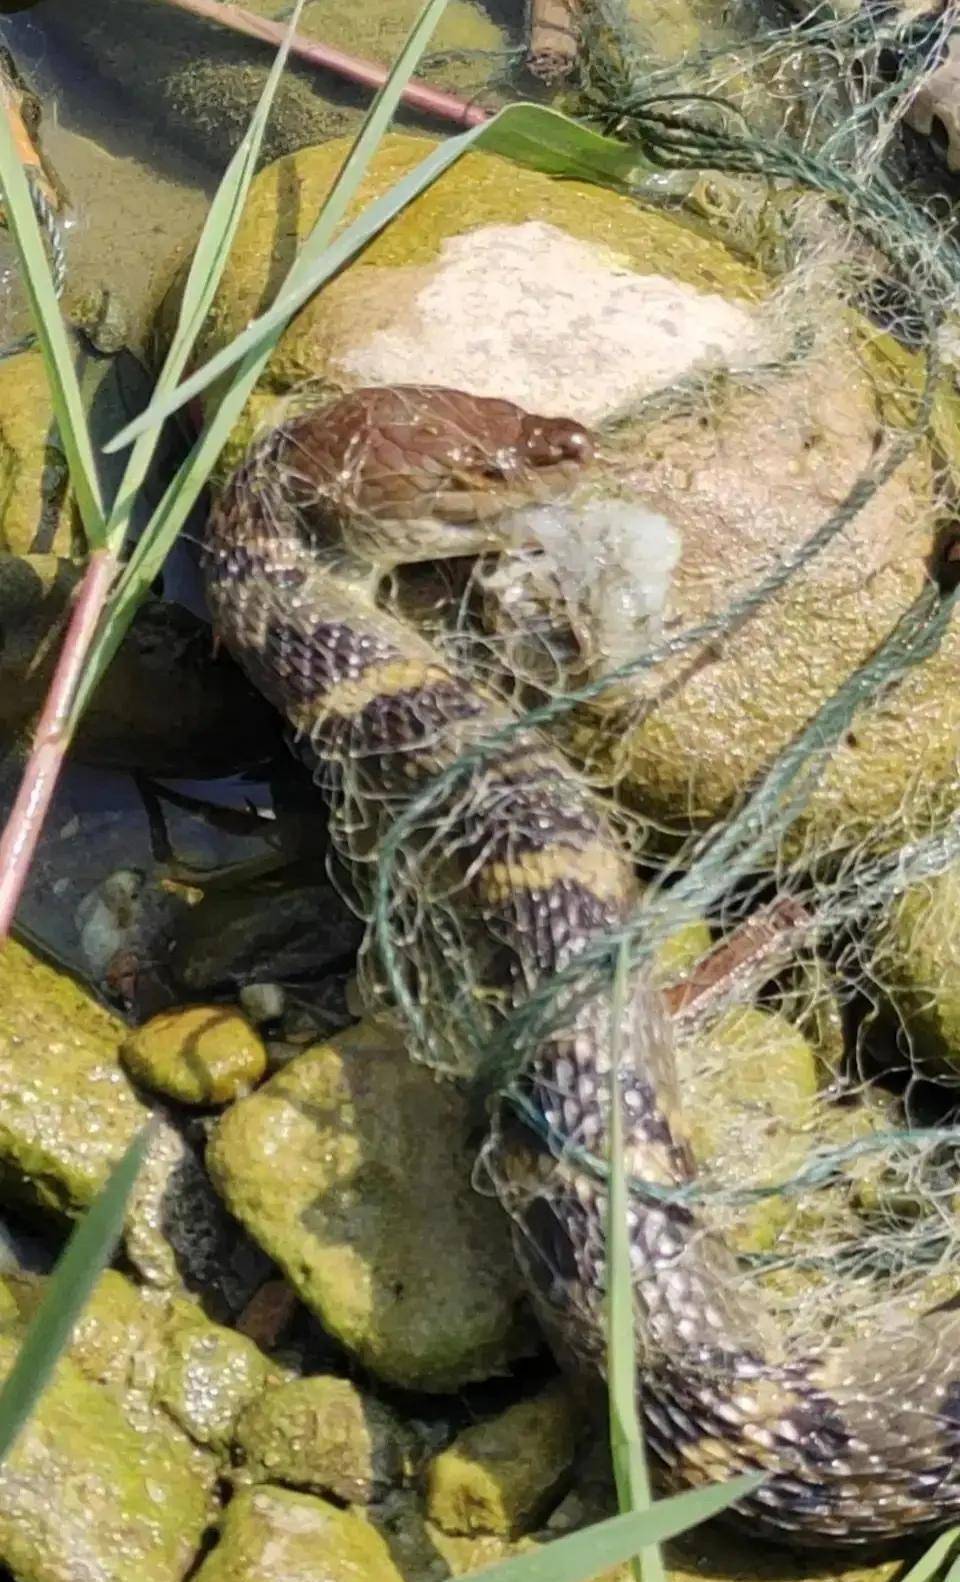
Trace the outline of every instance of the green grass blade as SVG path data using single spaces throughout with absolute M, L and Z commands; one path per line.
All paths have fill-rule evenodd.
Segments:
M 326 210 L 271 307 L 174 391 L 159 395 L 104 447 L 111 452 L 130 444 L 146 427 L 162 420 L 199 394 L 251 352 L 268 346 L 271 351 L 291 318 L 317 290 L 355 256 L 390 220 L 472 147 L 480 147 L 556 175 L 575 176 L 607 184 L 630 186 L 647 167 L 639 159 L 636 151 L 582 127 L 558 113 L 532 104 L 508 106 L 485 124 L 443 142 L 386 193 L 371 203 L 335 240 L 330 240 L 334 227 L 326 225 Z M 357 181 L 361 172 L 353 165 Z M 353 196 L 342 189 L 341 197 Z
M 20 276 L 28 292 L 34 324 L 49 380 L 53 409 L 89 547 L 102 548 L 105 542 L 105 521 L 97 471 L 69 338 L 61 313 L 40 228 L 32 202 L 28 180 L 22 167 L 7 117 L 0 114 L 0 184 L 3 190 L 8 227 L 14 241 L 20 264 Z
M 184 289 L 177 325 L 154 392 L 163 395 L 176 387 L 212 303 L 230 252 L 259 158 L 273 102 L 287 62 L 290 44 L 299 22 L 305 0 L 297 1 L 248 129 L 220 181 L 207 214 L 191 263 Z M 150 423 L 140 435 L 130 457 L 107 524 L 108 542 L 118 553 L 125 538 L 135 497 L 146 476 L 163 423 Z
M 680 1534 L 713 1517 L 755 1489 L 763 1480 L 760 1474 L 746 1474 L 724 1483 L 690 1491 L 658 1502 L 646 1511 L 619 1515 L 555 1541 L 534 1552 L 516 1556 L 473 1574 L 473 1582 L 588 1582 L 637 1553 Z
M 285 321 L 270 336 L 251 345 L 218 407 L 173 480 L 135 548 L 117 586 L 94 643 L 77 692 L 70 724 L 75 725 L 116 651 L 135 610 L 147 591 L 206 483 L 217 458 L 255 386 L 283 329 Z M 374 102 L 338 178 L 326 200 L 306 246 L 322 249 L 354 192 L 447 1 L 427 0 L 388 78 Z M 155 427 L 166 415 L 154 403 L 143 416 Z M 343 174 L 350 168 L 349 184 Z
M 632 1271 L 627 1217 L 628 1197 L 624 1160 L 622 1112 L 618 1079 L 622 1049 L 622 1032 L 628 1011 L 629 989 L 628 950 L 623 945 L 618 954 L 612 997 L 611 1078 L 609 1135 L 610 1142 L 607 1232 L 608 1266 L 608 1321 L 607 1354 L 611 1453 L 620 1511 L 650 1510 L 653 1502 L 641 1422 L 637 1411 L 638 1389 Z M 653 1544 L 631 1561 L 637 1582 L 665 1582 L 665 1571 L 659 1547 Z
M 900 1578 L 900 1582 L 928 1582 L 940 1574 L 960 1540 L 960 1527 L 955 1526 L 940 1534 L 930 1545 L 923 1554 Z M 954 1560 L 947 1577 L 947 1582 L 958 1582 L 953 1573 L 958 1570 L 958 1563 Z
M 144 1128 L 128 1149 L 99 1196 L 75 1228 L 47 1286 L 41 1305 L 33 1318 L 14 1365 L 0 1389 L 0 1460 L 4 1460 L 47 1384 L 96 1281 L 112 1255 L 122 1229 L 127 1202 L 142 1163 L 149 1138 L 149 1127 Z

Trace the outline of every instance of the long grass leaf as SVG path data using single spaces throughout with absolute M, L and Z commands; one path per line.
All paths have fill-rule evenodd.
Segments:
M 618 955 L 613 985 L 611 1050 L 607 1238 L 608 1260 L 608 1323 L 607 1356 L 611 1453 L 620 1511 L 642 1511 L 651 1508 L 652 1498 L 642 1427 L 637 1409 L 638 1389 L 632 1271 L 628 1222 L 628 1196 L 623 1153 L 623 1128 L 619 1077 L 623 1029 L 628 1010 L 629 978 L 627 947 L 623 946 Z M 647 1547 L 631 1562 L 637 1582 L 665 1582 L 665 1570 L 658 1545 Z
M 130 422 L 104 448 L 110 452 L 127 446 L 148 426 L 168 416 L 201 393 L 252 351 L 273 346 L 295 313 L 405 207 L 469 149 L 478 146 L 555 175 L 572 176 L 629 188 L 648 168 L 635 151 L 578 125 L 559 113 L 536 105 L 521 104 L 504 108 L 487 123 L 443 142 L 384 194 L 366 206 L 362 214 L 320 251 L 319 224 L 270 308 L 172 392 L 156 396 L 144 412 Z
M 96 1281 L 112 1255 L 122 1229 L 127 1202 L 143 1160 L 149 1137 L 149 1126 L 135 1139 L 113 1172 L 104 1189 L 76 1227 L 48 1283 L 43 1300 L 30 1325 L 14 1365 L 0 1389 L 0 1461 L 6 1457 L 47 1384 Z
M 145 595 L 198 498 L 221 451 L 260 376 L 282 331 L 282 325 L 262 344 L 255 344 L 245 355 L 217 409 L 173 479 L 125 567 L 104 620 L 92 646 L 89 661 L 77 691 L 71 722 L 74 726 L 115 653 L 133 613 Z M 343 166 L 350 169 L 350 182 L 346 185 L 343 171 L 324 203 L 310 239 L 321 250 L 354 192 L 407 82 L 448 0 L 427 0 L 384 86 L 374 102 Z M 155 414 L 156 422 L 162 421 L 164 414 L 159 408 Z
M 268 121 L 305 0 L 297 0 L 248 129 L 220 181 L 208 211 L 189 268 L 175 331 L 155 388 L 155 395 L 175 389 L 208 313 L 228 259 L 259 158 Z M 118 553 L 127 534 L 133 502 L 147 474 L 162 427 L 162 420 L 148 425 L 140 435 L 130 457 L 107 524 L 108 540 Z
M 928 1582 L 939 1575 L 960 1541 L 960 1527 L 955 1526 L 940 1534 L 929 1546 L 920 1557 L 900 1578 L 900 1582 Z M 955 1569 L 955 1561 L 950 1573 Z
M 21 276 L 29 297 L 34 324 L 50 387 L 52 406 L 89 547 L 94 550 L 105 545 L 105 521 L 97 470 L 88 430 L 71 344 L 61 313 L 39 223 L 34 210 L 29 184 L 19 157 L 7 117 L 0 114 L 0 183 L 3 189 L 7 221 L 18 254 Z
M 723 1483 L 687 1492 L 658 1502 L 646 1511 L 619 1515 L 555 1541 L 534 1552 L 516 1556 L 475 1573 L 472 1582 L 588 1582 L 637 1553 L 687 1531 L 723 1511 L 756 1488 L 763 1480 L 760 1474 L 747 1474 Z

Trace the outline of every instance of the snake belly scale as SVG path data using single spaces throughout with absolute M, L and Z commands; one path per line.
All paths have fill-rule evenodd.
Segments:
M 497 521 L 507 507 L 568 492 L 594 458 L 593 438 L 576 422 L 533 416 L 508 403 L 428 386 L 364 389 L 288 420 L 256 441 L 212 511 L 205 554 L 208 597 L 217 631 L 253 681 L 284 715 L 307 763 L 327 782 L 348 770 L 366 792 L 395 811 L 468 748 L 511 722 L 508 706 L 456 670 L 415 628 L 378 606 L 377 583 L 400 562 L 476 554 L 498 546 Z M 700 1485 L 746 1470 L 766 1472 L 765 1482 L 734 1509 L 751 1527 L 795 1544 L 865 1544 L 935 1529 L 960 1519 L 960 1315 L 942 1312 L 917 1319 L 882 1346 L 828 1341 L 809 1360 L 784 1354 L 771 1320 L 747 1310 L 737 1293 L 734 1258 L 685 1202 L 633 1193 L 629 1229 L 642 1408 L 648 1445 L 672 1486 Z M 457 815 L 464 904 L 495 942 L 477 972 L 495 971 L 514 1002 L 574 959 L 590 939 L 623 923 L 637 902 L 633 871 L 606 806 L 546 739 L 521 728 L 486 762 Z M 566 1026 L 542 1039 L 523 1075 L 525 1102 L 542 1126 L 505 1107 L 491 1143 L 498 1187 L 513 1221 L 515 1246 L 535 1305 L 558 1351 L 588 1373 L 604 1371 L 605 1196 L 602 1180 L 542 1139 L 560 1136 L 600 1159 L 605 1152 L 611 1033 L 606 995 L 572 1010 Z M 670 1185 L 689 1182 L 694 1168 L 679 1122 L 668 1026 L 649 990 L 630 996 L 617 1075 L 628 1167 L 637 1180 Z

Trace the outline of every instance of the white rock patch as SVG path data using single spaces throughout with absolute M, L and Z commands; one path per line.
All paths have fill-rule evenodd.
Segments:
M 547 415 L 570 415 L 592 424 L 641 396 L 705 367 L 746 366 L 771 356 L 770 336 L 757 310 L 655 274 L 639 274 L 610 249 L 584 242 L 547 223 L 532 222 L 486 226 L 447 240 L 426 283 L 388 329 L 380 329 L 341 358 L 345 373 L 364 383 L 438 383 L 481 395 L 495 394 Z

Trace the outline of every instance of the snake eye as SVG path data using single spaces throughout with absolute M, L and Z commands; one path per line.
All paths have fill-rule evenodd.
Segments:
M 525 441 L 528 459 L 535 466 L 546 466 L 555 465 L 563 461 L 572 461 L 582 464 L 589 462 L 593 455 L 593 442 L 588 430 L 581 425 L 564 419 L 550 420 L 540 419 L 532 423 L 526 430 Z

